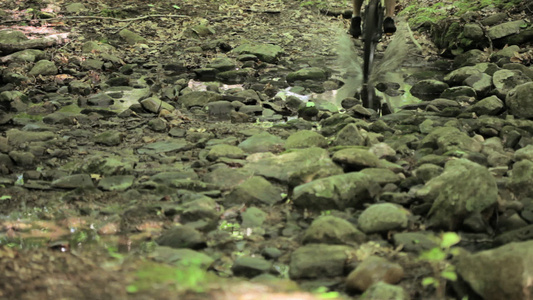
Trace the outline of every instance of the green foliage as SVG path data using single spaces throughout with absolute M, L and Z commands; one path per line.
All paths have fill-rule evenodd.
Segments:
M 456 254 L 456 249 L 451 247 L 460 242 L 460 236 L 453 232 L 447 232 L 442 234 L 439 246 L 424 252 L 420 255 L 419 259 L 427 262 L 431 265 L 433 272 L 433 276 L 425 277 L 422 281 L 422 286 L 431 286 L 436 289 L 438 297 L 444 297 L 445 286 L 446 280 L 455 281 L 457 280 L 457 274 L 455 268 L 448 260 L 451 255 Z
M 186 291 L 203 292 L 208 279 L 206 270 L 201 267 L 201 260 L 194 260 L 190 261 L 180 261 L 177 266 L 171 266 L 153 263 L 145 263 L 136 273 L 136 280 L 125 289 L 130 293 L 135 293 L 141 291 L 146 291 L 156 287 L 164 286 L 177 291 Z
M 417 27 L 427 22 L 434 23 L 447 18 L 451 15 L 458 17 L 468 12 L 477 11 L 489 7 L 499 7 L 503 9 L 509 9 L 520 3 L 520 0 L 478 0 L 474 1 L 470 0 L 457 0 L 459 1 L 443 2 L 432 4 L 422 1 L 413 1 L 398 15 L 403 15 L 408 16 L 410 26 Z

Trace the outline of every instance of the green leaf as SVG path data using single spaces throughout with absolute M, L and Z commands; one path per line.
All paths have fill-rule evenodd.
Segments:
M 139 288 L 135 285 L 129 285 L 126 287 L 126 291 L 129 293 L 135 293 L 139 291 Z
M 314 107 L 315 105 L 315 103 L 313 102 L 307 102 L 306 105 L 306 107 Z
M 12 199 L 12 196 L 8 195 L 4 195 L 0 197 L 0 201 L 8 200 Z
M 432 249 L 424 252 L 420 255 L 420 259 L 426 260 L 429 261 L 442 261 L 446 258 L 446 254 L 444 251 L 437 247 L 436 247 Z
M 461 239 L 459 235 L 453 232 L 447 232 L 442 235 L 442 239 L 441 246 L 443 248 L 449 248 L 454 245 L 458 243 Z
M 173 5 L 172 7 L 178 10 L 181 8 L 177 5 Z
M 441 274 L 442 277 L 451 281 L 456 281 L 457 279 L 457 273 L 453 271 L 442 271 Z
M 431 277 L 425 277 L 422 281 L 422 285 L 425 286 L 433 285 L 433 286 L 437 287 L 439 284 L 437 280 L 435 278 Z

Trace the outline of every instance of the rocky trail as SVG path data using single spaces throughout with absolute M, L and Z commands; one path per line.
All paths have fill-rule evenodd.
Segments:
M 379 45 L 373 77 L 381 98 L 392 105 L 394 113 L 382 117 L 360 105 L 360 43 L 346 35 L 351 5 L 342 1 L 213 1 L 199 0 L 175 1 L 31 1 L 5 0 L 0 7 L 0 299 L 491 299 L 533 299 L 533 33 L 531 1 L 470 1 L 466 10 L 461 1 L 400 1 L 397 5 L 399 31 Z M 422 19 L 427 11 L 443 18 L 431 21 Z

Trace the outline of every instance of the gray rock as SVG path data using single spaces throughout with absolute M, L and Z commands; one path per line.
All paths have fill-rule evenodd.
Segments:
M 442 92 L 443 93 L 439 96 L 446 99 L 453 99 L 455 100 L 460 99 L 463 97 L 471 97 L 476 98 L 477 95 L 475 90 L 472 88 L 468 86 L 457 86 L 449 88 L 448 88 Z
M 151 119 L 148 123 L 149 128 L 154 131 L 159 132 L 164 132 L 167 130 L 167 126 L 168 124 L 166 120 L 162 118 L 154 118 L 156 119 Z
M 533 82 L 529 82 L 517 86 L 511 90 L 510 90 L 505 99 L 506 104 L 512 114 L 518 117 L 525 118 L 533 118 L 533 100 L 531 96 L 531 92 L 533 89 Z
M 212 184 L 223 190 L 229 190 L 242 183 L 254 175 L 250 170 L 244 170 L 241 168 L 218 168 L 203 176 L 203 180 L 204 182 Z
M 464 111 L 469 112 L 474 112 L 477 116 L 486 115 L 496 115 L 503 110 L 504 106 L 504 102 L 496 96 L 492 96 L 485 98 L 476 103 L 469 107 Z
M 455 70 L 449 73 L 444 77 L 444 81 L 450 85 L 458 85 L 463 84 L 464 80 L 468 78 L 473 75 L 482 73 L 483 71 L 478 68 L 480 67 L 474 66 L 466 66 Z
M 404 278 L 404 270 L 399 264 L 390 262 L 385 258 L 374 256 L 370 256 L 358 265 L 356 269 L 351 272 L 346 279 L 346 291 L 365 291 L 378 282 L 382 281 L 389 284 L 395 284 Z
M 381 162 L 378 157 L 371 152 L 366 149 L 352 147 L 337 151 L 333 154 L 332 159 L 333 161 L 342 165 L 347 169 L 352 171 L 356 171 L 361 170 L 365 168 L 376 168 L 382 166 Z
M 419 149 L 423 148 L 427 148 L 438 149 L 438 153 L 444 153 L 450 151 L 455 151 L 457 150 L 462 151 L 477 152 L 481 151 L 482 147 L 481 143 L 462 132 L 458 129 L 454 127 L 438 127 L 432 131 L 421 141 L 419 145 Z
M 533 290 L 533 285 L 530 280 L 533 273 L 533 241 L 518 243 L 513 243 L 494 249 L 484 251 L 473 254 L 464 254 L 459 256 L 458 261 L 456 265 L 457 271 L 461 278 L 465 280 L 476 293 L 486 300 L 509 299 L 531 299 Z
M 533 224 L 505 232 L 497 236 L 494 240 L 494 245 L 503 245 L 515 242 L 519 242 L 528 241 L 533 239 Z
M 93 106 L 97 106 L 106 107 L 111 105 L 114 103 L 114 99 L 108 95 L 104 93 L 97 93 L 99 94 L 94 94 L 89 96 L 87 99 L 87 104 Z
M 326 147 L 328 143 L 325 137 L 315 131 L 307 130 L 300 130 L 290 135 L 287 139 L 285 143 L 285 149 L 298 148 L 319 147 L 323 148 Z
M 361 296 L 360 300 L 406 300 L 410 299 L 408 294 L 401 286 L 397 286 L 385 283 L 386 282 L 379 281 L 368 288 Z
M 206 105 L 208 114 L 209 114 L 210 118 L 212 118 L 218 120 L 230 120 L 231 112 L 235 110 L 235 109 L 231 102 L 227 101 L 213 101 L 215 102 L 211 102 Z
M 296 81 L 314 80 L 316 81 L 320 80 L 321 81 L 325 81 L 328 77 L 327 73 L 324 69 L 317 67 L 308 67 L 310 68 L 306 68 L 298 70 L 298 71 L 287 74 L 286 78 L 287 82 L 292 83 Z
M 241 228 L 261 228 L 263 225 L 268 215 L 263 211 L 260 209 L 256 207 L 251 207 L 242 212 L 241 215 L 242 219 Z
M 20 145 L 24 143 L 41 142 L 48 141 L 56 137 L 55 133 L 49 131 L 31 132 L 27 131 L 23 131 L 16 129 L 10 129 L 6 131 L 6 136 L 8 140 L 9 145 L 15 148 L 19 147 Z
M 472 66 L 482 62 L 486 61 L 486 53 L 478 49 L 472 49 L 458 55 L 454 58 L 453 66 L 455 70 L 456 69 L 467 66 Z
M 443 173 L 427 182 L 424 187 L 416 192 L 416 197 L 433 204 L 428 214 L 428 221 L 430 226 L 442 228 L 446 230 L 455 230 L 462 224 L 465 219 L 472 215 L 482 213 L 491 208 L 496 204 L 498 196 L 498 191 L 495 179 L 485 167 L 465 159 L 455 159 L 447 162 Z
M 253 78 L 255 73 L 255 69 L 249 68 L 244 68 L 240 69 L 221 72 L 216 74 L 216 79 L 224 83 L 229 84 L 240 84 L 245 82 L 251 78 Z
M 338 133 L 333 142 L 334 145 L 341 146 L 357 146 L 365 144 L 365 139 L 362 135 L 358 127 L 354 124 L 348 124 L 342 128 Z
M 15 151 L 15 150 L 9 152 L 9 157 L 14 161 L 16 165 L 27 167 L 29 167 L 33 166 L 36 161 L 35 157 L 32 153 L 23 151 Z
M 400 247 L 403 251 L 415 253 L 420 254 L 424 251 L 430 250 L 436 247 L 439 247 L 440 239 L 431 232 L 427 232 L 421 231 L 419 232 L 406 232 L 396 233 L 393 235 L 394 245 L 396 247 Z
M 302 242 L 304 244 L 314 243 L 329 244 L 334 244 L 357 245 L 364 242 L 366 238 L 364 233 L 360 231 L 351 223 L 343 219 L 333 216 L 321 216 L 313 221 L 309 228 L 305 232 Z
M 464 37 L 472 40 L 478 42 L 484 41 L 485 35 L 482 27 L 475 23 L 466 23 L 463 29 Z
M 94 41 L 87 41 L 89 42 L 85 42 L 82 46 L 82 52 L 85 53 L 108 53 L 112 52 L 115 48 L 112 46 L 108 44 L 101 43 Z
M 508 182 L 508 186 L 511 191 L 520 199 L 526 197 L 533 197 L 533 161 L 527 160 L 522 160 L 513 164 L 513 168 L 511 176 Z
M 182 106 L 186 108 L 197 107 L 203 107 L 209 103 L 222 100 L 223 96 L 219 94 L 214 92 L 204 91 L 194 91 L 178 97 L 177 103 Z
M 495 89 L 496 94 L 500 99 L 505 99 L 509 91 L 514 88 L 525 83 L 531 82 L 531 80 L 519 70 L 507 70 L 503 69 L 498 71 L 494 73 L 493 78 L 493 82 Z
M 91 92 L 91 86 L 86 82 L 75 80 L 71 82 L 70 83 L 68 89 L 70 93 L 77 95 L 88 96 Z
M 272 205 L 282 200 L 281 191 L 264 178 L 259 176 L 253 176 L 237 186 L 225 197 L 224 201 L 227 203 L 233 203 L 250 205 L 253 204 L 258 205 L 263 204 Z
M 274 63 L 278 58 L 284 51 L 280 46 L 271 44 L 244 44 L 239 46 L 231 51 L 240 54 L 252 54 L 259 58 L 259 59 L 268 63 Z
M 435 164 L 425 163 L 416 168 L 414 172 L 414 176 L 419 179 L 424 183 L 440 175 L 444 170 L 444 168 Z
M 94 70 L 98 71 L 103 69 L 104 63 L 105 62 L 99 59 L 86 59 L 81 63 L 81 67 L 85 70 Z
M 95 135 L 93 139 L 95 143 L 96 143 L 108 146 L 117 146 L 121 144 L 124 137 L 124 134 L 116 130 L 108 130 L 104 132 L 96 135 Z
M 509 46 L 504 48 L 498 51 L 497 51 L 491 55 L 491 61 L 496 62 L 504 58 L 509 59 L 514 56 L 515 56 L 516 53 L 520 51 L 520 47 L 516 45 L 511 45 Z
M 533 145 L 529 144 L 531 145 L 526 145 L 526 146 L 522 148 L 517 150 L 514 154 L 514 158 L 513 156 L 514 161 L 529 160 L 533 161 Z
M 310 278 L 308 279 L 340 276 L 344 274 L 345 264 L 349 256 L 348 255 L 354 250 L 353 247 L 341 245 L 310 244 L 300 247 L 291 254 L 289 269 L 289 275 L 291 279 L 299 279 Z
M 328 151 L 321 148 L 312 147 L 305 149 L 297 150 L 276 156 L 268 156 L 250 161 L 243 169 L 267 178 L 272 178 L 283 183 L 287 183 L 290 181 L 294 183 L 298 183 L 306 182 L 311 179 L 342 173 L 342 169 L 338 166 L 330 159 Z
M 489 38 L 494 39 L 492 40 L 501 38 L 514 34 L 518 33 L 523 25 L 526 24 L 524 20 L 516 20 L 518 21 L 514 21 L 508 22 L 493 26 L 493 27 L 489 28 L 487 33 L 489 37 Z
M 71 3 L 65 6 L 65 10 L 70 13 L 79 13 L 86 10 L 86 8 L 84 4 L 82 3 Z
M 481 20 L 481 24 L 486 26 L 490 26 L 495 25 L 505 20 L 508 16 L 507 14 L 502 12 L 503 13 L 496 13 L 489 16 Z
M 54 75 L 58 74 L 58 70 L 54 62 L 47 60 L 39 60 L 29 72 L 28 74 L 32 76 L 37 76 L 41 75 L 43 76 L 50 75 Z
M 41 60 L 45 58 L 45 54 L 44 51 L 35 49 L 27 49 L 25 50 L 20 51 L 10 54 L 10 55 L 3 58 L 6 61 L 11 61 L 21 63 L 33 63 L 36 61 Z
M 170 111 L 173 111 L 175 108 L 170 104 L 164 101 L 163 101 L 156 97 L 151 97 L 141 101 L 140 103 L 145 110 L 152 113 L 158 113 L 163 109 Z
M 520 70 L 521 72 L 532 80 L 533 80 L 533 68 L 529 67 L 526 66 L 520 63 L 509 63 L 503 65 L 503 69 L 514 70 Z
M 21 31 L 11 30 L 4 30 L 0 31 L 0 41 L 1 43 L 10 44 L 17 44 L 24 41 L 28 40 L 28 39 L 25 34 Z
M 292 199 L 296 207 L 306 208 L 313 211 L 318 211 L 332 209 L 343 210 L 349 207 L 357 207 L 361 205 L 365 202 L 371 199 L 371 193 L 378 187 L 376 183 L 370 181 L 370 177 L 364 174 L 357 172 L 331 176 L 314 180 L 310 182 L 297 186 L 294 190 Z
M 396 184 L 400 182 L 401 181 L 401 177 L 397 174 L 395 173 L 391 170 L 384 168 L 385 166 L 382 168 L 366 168 L 360 171 L 362 173 L 370 177 L 371 181 L 375 182 L 381 185 L 384 185 L 390 183 Z
M 178 209 L 176 213 L 179 214 L 180 220 L 184 223 L 190 226 L 194 226 L 196 230 L 197 229 L 201 229 L 198 224 L 202 225 L 203 230 L 212 230 L 216 228 L 219 222 L 220 218 L 219 205 L 211 198 L 200 194 L 197 199 L 195 199 L 184 204 Z
M 411 215 L 409 211 L 398 205 L 387 203 L 382 203 L 378 204 L 373 204 L 363 211 L 359 217 L 358 222 L 358 227 L 364 232 L 368 234 L 373 233 L 381 233 L 389 231 L 399 231 L 407 228 L 410 215 Z
M 430 79 L 422 80 L 413 85 L 410 92 L 413 96 L 426 100 L 433 99 L 437 97 L 445 90 L 450 87 L 446 83 L 436 80 Z
M 479 74 L 474 74 L 470 76 L 464 80 L 464 84 L 470 87 L 474 90 L 476 95 L 481 96 L 487 95 L 490 91 L 492 88 L 492 78 L 490 75 L 483 73 L 477 73 Z
M 138 34 L 133 32 L 130 30 L 126 29 L 122 29 L 119 33 L 119 36 L 123 38 L 128 44 L 132 45 L 138 43 L 146 43 L 147 41 L 146 39 Z
M 124 191 L 131 187 L 132 186 L 135 179 L 135 176 L 131 175 L 119 175 L 115 176 L 105 177 L 100 180 L 98 184 L 98 188 L 105 191 Z
M 94 186 L 93 182 L 89 174 L 75 174 L 63 177 L 62 177 L 52 182 L 52 187 L 57 188 L 67 189 L 86 188 L 93 188 Z
M 267 272 L 270 270 L 272 263 L 260 257 L 241 256 L 235 260 L 233 265 L 231 269 L 233 273 L 233 275 L 251 278 Z
M 187 150 L 191 148 L 191 146 L 188 142 L 183 139 L 173 139 L 166 141 L 161 141 L 148 144 L 138 149 L 137 152 L 140 154 L 162 153 L 175 152 Z
M 132 174 L 134 167 L 134 165 L 138 163 L 138 158 L 134 155 L 127 155 L 117 156 L 104 153 L 92 152 L 90 155 L 76 165 L 73 170 L 78 173 L 96 174 L 100 174 L 104 176 L 121 175 Z
M 212 147 L 209 151 L 206 158 L 210 161 L 215 161 L 219 159 L 224 157 L 228 158 L 237 159 L 245 158 L 247 156 L 246 155 L 242 149 L 236 146 L 229 145 L 225 144 L 220 144 Z
M 189 226 L 185 225 L 186 226 L 177 226 L 170 229 L 166 231 L 158 238 L 156 240 L 157 243 L 162 246 L 167 246 L 173 248 L 187 248 L 195 250 L 205 248 L 206 244 L 205 238 L 200 232 Z
M 236 66 L 235 61 L 229 58 L 225 57 L 220 57 L 222 58 L 217 58 L 210 62 L 207 66 L 208 68 L 212 68 L 217 70 L 221 72 L 223 71 L 227 71 L 235 69 Z

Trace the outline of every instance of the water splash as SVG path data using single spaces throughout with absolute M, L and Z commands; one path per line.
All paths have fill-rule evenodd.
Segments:
M 361 90 L 362 84 L 362 69 L 363 59 L 358 55 L 359 51 L 356 48 L 351 38 L 344 32 L 339 32 L 337 42 L 338 59 L 337 61 L 340 71 L 343 75 L 343 80 L 344 84 L 337 92 L 335 102 L 339 107 L 342 100 L 348 97 L 353 97 L 357 91 Z

